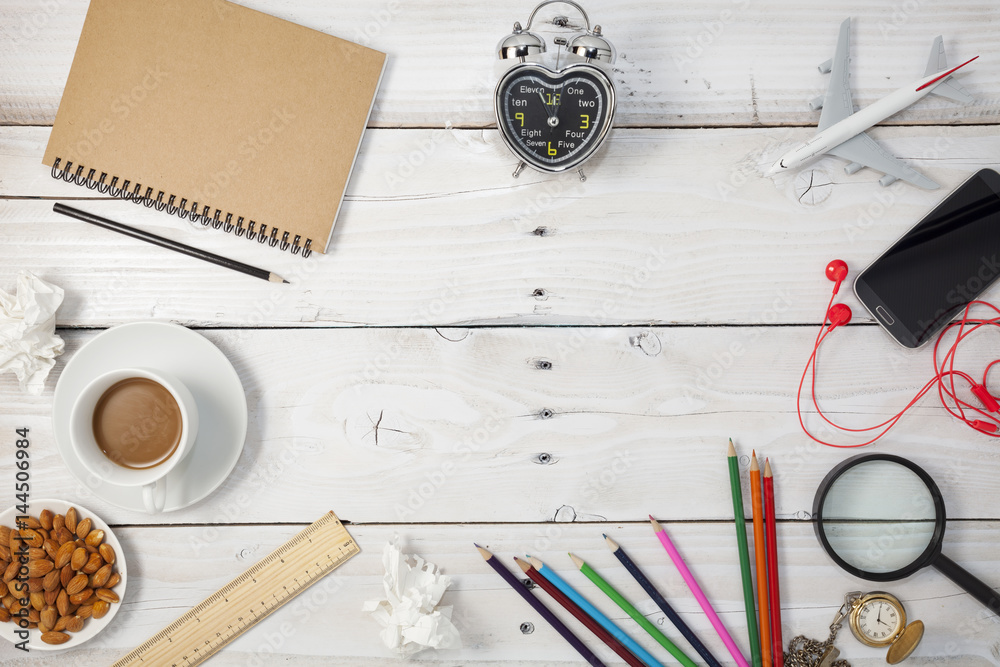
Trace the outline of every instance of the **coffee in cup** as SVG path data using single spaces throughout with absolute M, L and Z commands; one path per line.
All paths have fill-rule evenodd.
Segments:
M 96 444 L 107 458 L 118 465 L 132 469 L 145 469 L 161 464 L 173 454 L 180 442 L 183 429 L 183 422 L 180 408 L 168 389 L 155 381 L 144 377 L 133 377 L 118 381 L 106 390 L 95 405 L 93 417 L 93 431 Z
M 148 513 L 162 512 L 166 503 L 166 477 L 189 453 L 195 441 L 198 427 L 198 410 L 194 398 L 186 386 L 173 376 L 163 371 L 139 368 L 123 368 L 103 374 L 91 381 L 76 398 L 70 414 L 70 442 L 74 451 L 90 474 L 90 483 L 142 488 L 143 503 Z

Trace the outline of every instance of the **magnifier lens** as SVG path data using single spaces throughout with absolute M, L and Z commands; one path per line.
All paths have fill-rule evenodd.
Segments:
M 856 465 L 842 474 L 829 489 L 822 507 L 823 529 L 832 550 L 850 566 L 870 573 L 884 573 L 897 571 L 915 562 L 926 550 L 935 534 L 936 510 L 931 490 L 918 475 L 907 467 L 891 461 L 873 460 Z

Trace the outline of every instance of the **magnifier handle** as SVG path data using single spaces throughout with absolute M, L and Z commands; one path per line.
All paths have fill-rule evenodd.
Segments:
M 933 564 L 937 569 L 983 604 L 995 614 L 1000 615 L 1000 595 L 989 586 L 943 554 L 939 554 Z

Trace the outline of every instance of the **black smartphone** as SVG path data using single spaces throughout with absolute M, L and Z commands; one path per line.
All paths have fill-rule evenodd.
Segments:
M 969 302 L 979 298 L 1000 276 L 1000 174 L 990 169 L 983 169 L 968 179 L 915 226 L 858 275 L 854 285 L 855 294 L 868 311 L 897 342 L 908 348 L 917 348 L 929 341 L 962 312 Z

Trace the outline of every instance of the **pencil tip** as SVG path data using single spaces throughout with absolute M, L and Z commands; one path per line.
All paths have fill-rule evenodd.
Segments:
M 757 458 L 754 453 L 751 458 L 751 462 L 749 468 L 751 472 L 759 471 L 759 463 Z
M 282 279 L 283 283 L 286 284 L 290 284 L 290 281 L 286 280 L 287 279 Z
M 769 461 L 769 459 L 765 459 L 765 463 L 764 474 L 765 477 L 771 477 L 773 476 L 771 467 Z
M 729 441 L 728 450 L 728 456 L 731 457 L 735 457 L 736 455 L 736 451 L 732 440 L 730 437 Z
M 610 549 L 614 552 L 619 549 L 619 545 L 611 538 L 605 535 L 605 539 Z
M 517 564 L 523 572 L 527 573 L 532 566 L 524 561 L 517 557 L 513 557 Z
M 570 552 L 569 555 L 574 564 L 579 568 L 577 569 L 582 569 L 583 565 L 585 564 L 583 560 L 577 556 Z
M 650 515 L 649 519 L 654 529 L 654 532 L 663 532 L 663 528 L 657 520 Z
M 544 563 L 540 559 L 533 557 L 528 556 L 528 561 L 535 569 L 539 570 L 544 567 Z
M 493 557 L 493 554 L 486 549 L 477 544 L 475 546 L 481 555 L 486 561 Z

